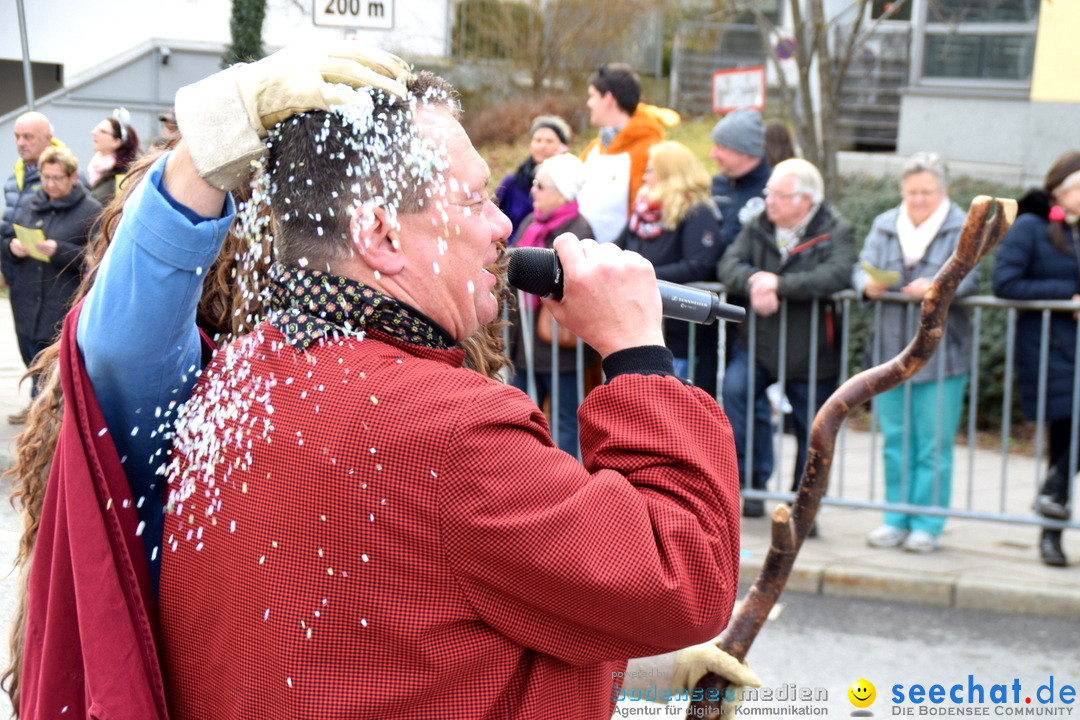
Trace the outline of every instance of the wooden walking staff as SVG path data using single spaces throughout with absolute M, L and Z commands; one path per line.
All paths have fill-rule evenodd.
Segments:
M 996 246 L 1016 215 L 1016 201 L 979 196 L 973 200 L 956 250 L 934 279 L 922 302 L 920 325 L 916 336 L 897 357 L 851 377 L 824 403 L 813 422 L 807 462 L 792 507 L 780 506 L 772 513 L 772 542 L 759 575 L 746 596 L 738 605 L 727 628 L 717 642 L 720 648 L 740 661 L 744 660 L 752 643 L 785 585 L 797 554 L 812 524 L 827 486 L 836 437 L 841 424 L 851 410 L 878 394 L 897 386 L 918 372 L 934 353 L 944 333 L 948 310 L 959 282 Z M 728 681 L 710 672 L 699 683 L 706 696 L 723 696 Z M 690 705 L 695 717 L 719 717 L 721 702 L 701 700 Z

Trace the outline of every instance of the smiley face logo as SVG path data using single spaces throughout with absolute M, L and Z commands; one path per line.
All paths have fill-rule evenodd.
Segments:
M 866 680 L 861 678 L 851 685 L 848 690 L 848 696 L 851 703 L 858 708 L 867 708 L 872 704 L 876 698 L 876 690 L 873 684 Z

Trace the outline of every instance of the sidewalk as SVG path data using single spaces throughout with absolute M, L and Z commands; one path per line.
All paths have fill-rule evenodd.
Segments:
M 4 296 L 0 301 L 0 472 L 7 470 L 11 466 L 14 453 L 14 438 L 23 427 L 7 424 L 7 417 L 27 407 L 30 400 L 30 381 L 20 384 L 20 380 L 26 370 L 19 353 L 9 300 Z M 6 491 L 0 494 L 6 498 Z
M 865 545 L 865 534 L 881 523 L 879 511 L 823 506 L 817 518 L 821 537 L 805 541 L 787 586 L 791 590 L 1025 614 L 1080 617 L 1080 532 L 1065 531 L 1065 550 L 1072 563 L 1068 568 L 1050 568 L 1039 563 L 1036 544 L 1039 530 L 1035 527 L 983 521 L 949 519 L 942 537 L 943 549 L 929 555 L 915 555 L 896 550 L 876 550 Z M 10 467 L 17 427 L 6 424 L 6 416 L 26 406 L 29 399 L 29 387 L 16 385 L 24 370 L 16 345 L 8 300 L 0 301 L 0 470 Z M 844 443 L 838 447 L 831 480 L 832 494 L 857 495 L 860 487 L 868 484 L 871 450 L 867 434 L 848 430 Z M 742 582 L 752 583 L 769 547 L 769 519 L 743 520 Z M 7 562 L 14 554 L 21 524 L 6 501 L 0 504 L 0 562 Z M 997 452 L 977 450 L 971 455 L 974 479 L 998 477 L 1002 460 Z M 1012 483 L 1006 501 L 1010 514 L 1030 515 L 1031 488 L 1022 482 Z M 954 505 L 967 497 L 967 448 L 956 448 L 954 468 Z M 1019 478 L 1035 477 L 1033 458 L 1012 457 L 1009 472 Z M 6 594 L 13 583 L 1 583 L 0 594 Z M 8 605 L 0 597 L 0 613 Z M 839 483 L 843 466 L 843 488 Z

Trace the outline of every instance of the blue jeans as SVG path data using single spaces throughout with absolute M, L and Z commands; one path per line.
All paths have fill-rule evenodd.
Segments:
M 577 413 L 578 406 L 577 379 L 576 371 L 558 373 L 558 416 L 555 420 L 552 434 L 556 439 L 558 447 L 569 454 L 578 457 L 578 447 L 579 435 Z M 540 408 L 550 396 L 553 384 L 553 374 L 549 372 L 535 372 L 537 396 L 536 401 Z M 527 393 L 528 372 L 521 368 L 512 378 L 511 384 Z
M 748 417 L 749 355 L 743 348 L 735 347 L 727 364 L 724 385 L 724 408 L 732 425 L 741 479 L 745 488 L 745 449 L 747 438 Z M 754 408 L 753 488 L 762 489 L 773 468 L 771 425 L 761 422 L 761 404 L 768 408 L 766 388 L 775 381 L 766 369 L 755 362 L 754 373 Z M 808 454 L 808 430 L 813 419 L 809 406 L 810 382 L 803 380 L 787 380 L 784 385 L 784 391 L 792 407 L 792 419 L 797 439 L 797 456 L 792 489 L 797 489 Z M 836 388 L 836 377 L 817 379 L 813 414 L 817 411 Z M 768 452 L 768 474 L 758 475 L 766 465 L 760 459 Z

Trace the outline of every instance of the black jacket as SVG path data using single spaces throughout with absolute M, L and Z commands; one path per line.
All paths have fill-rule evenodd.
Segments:
M 727 249 L 718 266 L 719 278 L 733 293 L 749 297 L 749 278 L 761 269 L 779 275 L 777 294 L 781 301 L 787 300 L 786 353 L 785 379 L 805 380 L 809 379 L 813 299 L 819 299 L 817 322 L 818 329 L 817 378 L 835 377 L 840 370 L 839 340 L 831 295 L 850 287 L 851 269 L 856 257 L 852 226 L 824 202 L 808 225 L 798 245 L 783 260 L 775 241 L 775 227 L 764 212 L 745 224 L 735 242 Z M 777 379 L 779 368 L 780 312 L 767 317 L 756 316 L 756 362 Z M 746 345 L 748 322 L 741 326 L 740 341 Z
M 83 252 L 101 208 L 81 183 L 76 183 L 69 195 L 56 200 L 50 200 L 43 190 L 39 190 L 29 201 L 21 206 L 14 219 L 15 224 L 44 231 L 45 238 L 57 241 L 57 250 L 48 263 L 28 258 L 14 258 L 10 296 L 16 330 L 19 335 L 36 341 L 49 342 L 56 336 L 81 279 Z
M 997 252 L 993 273 L 993 291 L 998 297 L 1022 300 L 1068 300 L 1080 291 L 1080 227 L 1066 225 L 1065 236 L 1071 246 L 1069 251 L 1064 253 L 1054 246 L 1048 236 L 1047 202 L 1046 210 L 1039 209 L 1020 215 L 1005 235 Z M 1046 396 L 1046 420 L 1057 420 L 1071 417 L 1074 412 L 1072 404 L 1077 322 L 1068 312 L 1055 312 L 1051 314 L 1049 332 L 1049 351 Z M 1016 376 L 1024 413 L 1028 419 L 1036 420 L 1042 320 L 1041 311 L 1025 311 L 1018 314 L 1015 342 L 1016 354 Z
M 742 177 L 732 179 L 720 174 L 713 177 L 712 190 L 713 199 L 721 215 L 721 231 L 720 244 L 724 250 L 735 240 L 742 228 L 744 218 L 750 219 L 764 208 L 763 191 L 773 170 L 763 159 L 755 168 Z
M 715 206 L 711 202 L 692 207 L 675 229 L 662 231 L 660 235 L 652 239 L 643 239 L 632 232 L 628 227 L 615 242 L 619 247 L 639 253 L 653 264 L 657 279 L 680 284 L 701 281 L 716 281 L 716 265 L 724 249 L 720 240 L 721 231 Z M 688 357 L 688 343 L 689 325 L 685 321 L 664 320 L 664 332 L 666 343 L 676 357 L 684 358 Z

